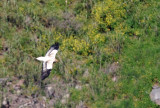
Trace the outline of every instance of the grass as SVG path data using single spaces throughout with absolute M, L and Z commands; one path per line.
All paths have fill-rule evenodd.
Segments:
M 101 107 L 102 108 L 106 107 L 110 108 L 123 107 L 157 107 L 157 105 L 150 100 L 149 94 L 154 83 L 159 83 L 160 79 L 159 72 L 159 58 L 160 52 L 159 41 L 160 43 L 159 34 L 160 34 L 159 7 L 160 2 L 158 0 L 152 1 L 149 0 L 145 1 L 137 0 L 130 1 L 95 0 L 89 2 L 85 0 L 70 0 L 67 4 L 63 1 L 49 0 L 44 1 L 42 0 L 32 0 L 16 1 L 18 0 L 9 1 L 1 0 L 0 5 L 0 65 L 1 70 L 0 75 L 2 77 L 8 77 L 12 79 L 13 76 L 21 79 L 25 79 L 25 93 L 28 95 L 34 94 L 38 88 L 36 85 L 39 78 L 39 74 L 41 70 L 41 64 L 35 60 L 36 57 L 44 55 L 50 46 L 55 42 L 61 43 L 57 58 L 61 61 L 57 64 L 55 64 L 51 74 L 46 82 L 51 83 L 53 75 L 59 77 L 68 83 L 78 82 L 83 86 L 81 90 L 77 90 L 72 86 L 69 91 L 71 95 L 67 104 L 63 106 L 59 101 L 54 107 L 76 107 L 81 101 L 85 103 L 86 106 L 93 108 Z M 118 79 L 117 83 L 112 81 L 112 74 L 106 74 L 103 70 L 113 63 L 118 61 L 121 67 L 116 73 Z M 84 76 L 85 71 L 88 71 L 89 76 L 85 77 Z M 42 92 L 40 95 L 44 95 Z

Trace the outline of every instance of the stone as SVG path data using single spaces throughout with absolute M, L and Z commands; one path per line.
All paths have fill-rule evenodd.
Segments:
M 115 82 L 119 79 L 116 78 L 118 77 L 114 75 L 112 78 L 112 81 Z
M 63 98 L 69 98 L 70 96 L 70 94 L 66 94 L 66 96 L 65 94 Z
M 150 94 L 150 97 L 152 101 L 159 105 L 160 105 L 160 88 L 153 88 Z
M 51 86 L 47 86 L 45 90 L 46 96 L 50 98 L 52 98 L 54 95 L 55 91 L 53 87 Z
M 76 108 L 87 108 L 87 105 L 86 107 L 83 101 L 80 101 L 78 105 L 76 105 Z
M 87 78 L 88 76 L 89 78 L 89 73 L 88 69 L 84 72 L 83 77 Z
M 66 104 L 68 99 L 70 96 L 69 92 L 68 94 L 64 95 L 61 101 L 62 104 Z
M 9 106 L 9 102 L 7 98 L 5 96 L 2 103 L 2 108 L 9 108 L 10 104 Z
M 21 90 L 18 90 L 16 91 L 18 96 L 20 96 L 22 94 Z
M 16 90 L 16 91 L 21 89 L 20 86 L 14 85 L 13 86 L 14 90 Z
M 24 84 L 24 79 L 22 79 L 18 81 L 16 85 L 19 86 L 25 85 Z
M 62 99 L 61 102 L 63 104 L 67 103 L 66 99 Z
M 115 62 L 111 64 L 110 65 L 108 68 L 108 73 L 114 73 L 118 71 L 119 67 L 119 62 Z
M 9 79 L 7 78 L 0 78 L 0 84 L 4 85 L 7 81 Z
M 82 86 L 81 85 L 77 85 L 76 84 L 75 89 L 80 90 L 82 89 Z
M 42 98 L 45 102 L 47 99 L 44 95 Z
M 29 25 L 31 22 L 31 17 L 27 16 L 26 15 L 25 22 L 24 20 L 25 24 Z
M 12 82 L 7 82 L 6 85 L 8 86 L 12 85 Z

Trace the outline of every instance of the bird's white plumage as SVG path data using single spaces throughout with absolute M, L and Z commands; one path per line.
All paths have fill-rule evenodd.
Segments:
M 52 58 L 55 58 L 56 54 L 58 51 L 59 50 L 54 50 L 48 55 L 46 55 Z
M 56 52 L 57 54 L 58 50 L 54 50 L 50 51 L 50 49 L 45 56 L 46 57 L 40 57 L 36 58 L 37 60 L 45 62 L 43 63 L 44 65 L 43 66 L 43 70 L 50 69 L 52 69 L 52 65 L 55 60 Z
M 52 60 L 48 61 L 47 62 L 47 69 L 52 69 L 53 65 L 52 65 L 54 61 Z
M 48 57 L 40 57 L 36 58 L 37 60 L 45 62 L 51 59 L 49 58 L 51 57 L 46 56 Z
M 57 62 L 56 61 L 55 57 L 57 53 L 59 48 L 59 44 L 55 44 L 51 46 L 50 49 L 49 49 L 44 57 L 40 57 L 36 58 L 38 60 L 43 62 L 42 73 L 42 74 L 41 78 L 44 79 L 47 77 L 48 77 L 48 76 L 50 73 L 50 71 L 53 67 L 53 62 Z
M 52 48 L 50 49 L 49 49 L 45 56 L 56 55 L 56 52 L 57 54 L 58 50 L 53 50 Z

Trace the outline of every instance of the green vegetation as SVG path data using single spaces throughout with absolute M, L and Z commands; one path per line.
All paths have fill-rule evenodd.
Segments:
M 55 64 L 51 74 L 45 82 L 50 83 L 54 75 L 68 82 L 78 81 L 83 86 L 81 90 L 75 89 L 74 87 L 69 90 L 71 95 L 65 107 L 75 107 L 81 101 L 83 101 L 87 107 L 92 108 L 136 108 L 140 108 L 157 107 L 157 105 L 150 100 L 149 94 L 154 84 L 160 82 L 160 4 L 159 0 L 68 0 L 67 3 L 63 0 L 0 0 L 0 69 L 0 77 L 9 77 L 11 80 L 14 77 L 25 80 L 24 91 L 27 95 L 31 95 L 38 91 L 37 82 L 40 78 L 41 64 L 35 60 L 36 57 L 44 55 L 52 43 L 58 42 L 61 44 L 57 57 L 60 62 Z M 119 68 L 116 74 L 117 80 L 116 82 L 112 81 L 113 74 L 109 74 L 104 71 L 111 64 L 119 61 Z M 64 107 L 64 105 L 59 102 L 54 107 Z M 87 70 L 89 76 L 84 76 Z M 42 91 L 41 95 L 44 95 L 43 90 Z

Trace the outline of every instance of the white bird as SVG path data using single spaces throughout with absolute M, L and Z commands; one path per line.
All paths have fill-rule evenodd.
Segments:
M 52 45 L 44 57 L 40 57 L 36 58 L 38 60 L 43 62 L 41 76 L 41 80 L 43 80 L 49 76 L 51 71 L 53 67 L 53 63 L 57 62 L 58 61 L 55 57 L 57 52 L 58 52 L 59 47 L 59 43 L 56 43 Z

